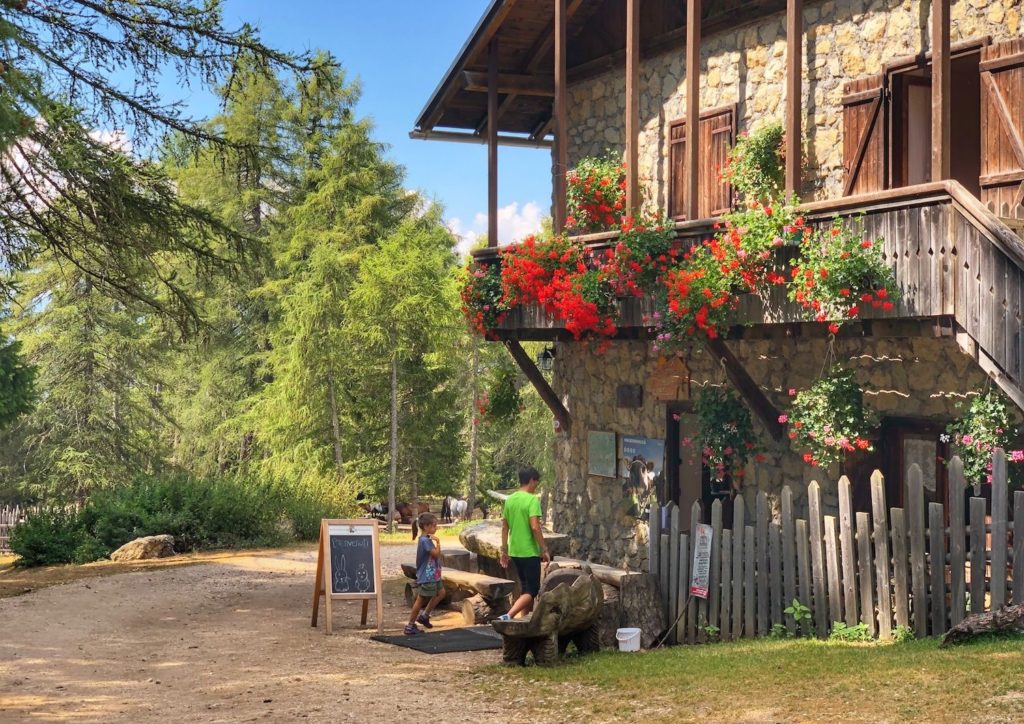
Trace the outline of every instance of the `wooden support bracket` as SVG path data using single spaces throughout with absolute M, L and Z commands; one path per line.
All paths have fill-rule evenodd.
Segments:
M 767 397 L 729 348 L 720 338 L 706 340 L 706 346 L 710 353 L 720 360 L 730 381 L 745 399 L 762 422 L 772 437 L 777 441 L 783 439 L 784 427 L 779 421 L 780 412 Z
M 571 416 L 534 362 L 522 347 L 517 340 L 505 339 L 503 343 L 521 370 L 537 391 L 541 398 L 548 407 L 559 424 L 562 432 L 568 432 L 571 426 Z

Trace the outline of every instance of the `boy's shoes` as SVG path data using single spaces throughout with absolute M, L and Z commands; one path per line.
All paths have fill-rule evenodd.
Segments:
M 417 617 L 416 622 L 428 629 L 434 627 L 430 621 L 429 616 L 425 612 L 421 612 Z
M 413 635 L 422 633 L 418 627 L 414 624 L 407 624 L 404 628 L 404 635 Z
M 500 615 L 497 619 L 497 620 L 502 621 L 508 621 L 512 620 L 512 617 L 507 613 Z

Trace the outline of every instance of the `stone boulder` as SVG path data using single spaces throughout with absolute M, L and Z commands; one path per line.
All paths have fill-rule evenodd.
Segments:
M 153 536 L 140 537 L 123 545 L 111 554 L 111 560 L 120 562 L 161 558 L 173 556 L 175 554 L 174 547 L 174 537 L 170 535 L 157 535 Z
M 497 561 L 500 557 L 502 522 L 487 520 L 468 526 L 461 531 L 459 537 L 462 544 L 465 548 L 481 557 Z M 563 555 L 568 552 L 569 544 L 569 536 L 545 530 L 544 537 L 552 556 Z

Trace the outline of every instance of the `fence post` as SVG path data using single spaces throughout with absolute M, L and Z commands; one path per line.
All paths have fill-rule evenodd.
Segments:
M 929 506 L 929 523 L 931 587 L 931 617 L 932 635 L 940 635 L 946 631 L 945 580 L 945 564 L 946 554 L 944 516 L 943 506 L 939 503 L 931 502 Z
M 732 630 L 734 639 L 742 636 L 743 614 L 743 587 L 744 579 L 743 574 L 744 552 L 745 518 L 745 507 L 743 497 L 738 494 L 734 500 L 732 551 Z
M 649 529 L 648 552 L 648 569 L 650 574 L 656 578 L 660 576 L 660 565 L 659 561 L 660 547 L 661 521 L 661 507 L 656 504 L 651 507 L 649 515 L 648 525 Z
M 1012 595 L 1014 604 L 1024 603 L 1024 491 L 1014 491 L 1014 539 L 1013 564 L 1013 582 Z
M 810 533 L 810 550 L 813 580 L 813 602 L 808 603 L 813 609 L 815 623 L 818 637 L 826 638 L 829 626 L 825 576 L 825 565 L 823 557 L 823 539 L 822 516 L 820 496 L 820 484 L 816 481 L 812 481 L 808 487 L 808 498 Z
M 880 471 L 875 470 L 871 477 L 872 504 L 874 520 L 874 535 L 879 635 L 880 638 L 889 638 L 891 634 L 892 608 L 890 585 L 890 563 L 888 541 L 889 534 L 886 518 L 886 504 L 884 479 Z
M 783 609 L 791 605 L 797 594 L 797 571 L 795 557 L 796 536 L 794 523 L 791 488 L 784 486 L 781 499 L 781 526 L 785 603 Z M 792 635 L 796 633 L 796 623 L 790 618 L 784 622 Z
M 798 579 L 801 603 L 806 606 L 813 606 L 813 600 L 810 557 L 809 550 L 809 539 L 807 521 L 803 519 L 796 519 L 796 529 L 797 565 L 799 572 Z M 802 626 L 804 634 L 810 634 L 815 624 L 809 621 Z
M 910 466 L 907 481 L 907 509 L 910 544 L 912 587 L 912 609 L 915 635 L 919 638 L 927 637 L 928 619 L 927 591 L 928 585 L 926 575 L 925 552 L 923 474 L 920 466 L 915 463 Z
M 909 627 L 910 622 L 908 598 L 908 582 L 910 578 L 908 569 L 907 546 L 907 529 L 905 519 L 905 511 L 900 508 L 890 508 L 892 544 L 894 567 L 893 574 L 894 580 L 895 618 L 897 625 Z
M 686 620 L 682 613 L 689 594 L 689 562 L 687 554 L 689 550 L 689 537 L 685 534 L 681 534 L 675 541 L 679 563 L 679 570 L 676 579 L 675 599 L 676 603 L 672 622 L 677 622 L 674 629 L 675 642 L 680 644 L 686 642 L 685 628 Z M 691 536 L 695 537 L 695 533 L 691 530 Z
M 720 623 L 720 589 L 722 577 L 721 553 L 723 544 L 722 539 L 723 530 L 722 525 L 722 500 L 717 498 L 713 502 L 711 508 L 712 542 L 711 550 L 708 610 L 708 624 L 721 628 Z
M 825 532 L 826 562 L 827 573 L 830 627 L 832 622 L 843 621 L 843 615 L 842 608 L 843 598 L 840 587 L 839 557 L 836 524 L 836 518 L 832 516 L 824 516 Z
M 757 630 L 757 635 L 766 636 L 769 631 L 769 613 L 768 530 L 769 523 L 767 494 L 761 490 L 756 497 L 756 548 Z
M 965 549 L 964 502 L 966 485 L 961 458 L 954 456 L 950 462 L 948 469 L 948 498 L 949 506 L 951 593 L 950 620 L 951 627 L 959 624 L 964 618 L 966 598 L 965 567 L 966 559 Z
M 874 600 L 874 589 L 872 575 L 874 570 L 869 515 L 863 512 L 856 512 L 859 578 L 859 582 L 861 598 L 861 621 L 866 624 L 872 636 L 876 636 L 877 628 Z
M 668 600 L 669 620 L 674 621 L 678 613 L 679 605 L 678 597 L 679 585 L 680 561 L 681 556 L 679 543 L 680 535 L 680 511 L 676 503 L 670 503 L 668 507 L 669 539 L 668 576 L 666 582 L 668 590 Z M 677 638 L 676 643 L 682 643 Z
M 731 616 L 732 610 L 731 604 L 732 578 L 732 530 L 727 529 L 722 531 L 721 550 L 721 594 L 720 611 L 721 615 L 720 636 L 722 640 L 732 640 Z
M 690 518 L 689 549 L 681 549 L 681 553 L 687 560 L 683 565 L 684 571 L 691 564 L 695 554 L 697 541 L 696 529 L 702 518 L 701 503 L 695 500 L 691 507 Z M 685 600 L 689 599 L 686 616 L 687 624 L 687 641 L 694 644 L 697 639 L 698 624 L 697 619 L 697 599 L 689 598 L 689 587 L 688 582 L 680 586 L 680 591 L 685 591 Z
M 991 502 L 992 520 L 991 538 L 992 542 L 991 557 L 991 609 L 995 610 L 1006 604 L 1006 571 L 1008 544 L 1007 532 L 1008 498 L 1007 463 L 1005 452 L 1000 448 L 993 453 L 992 465 L 992 498 Z
M 780 525 L 772 522 L 769 529 L 770 545 L 770 586 L 771 590 L 770 599 L 771 606 L 770 623 L 767 633 L 771 633 L 771 627 L 775 624 L 784 624 L 783 610 L 788 604 L 783 602 L 782 587 L 782 552 L 781 529 Z
M 859 618 L 857 588 L 857 571 L 856 553 L 854 541 L 854 525 L 852 507 L 851 485 L 848 477 L 844 475 L 839 479 L 839 504 L 840 538 L 842 562 L 842 582 L 844 594 L 845 610 L 845 621 L 848 626 L 853 626 L 857 624 Z
M 971 570 L 970 585 L 970 613 L 979 613 L 985 610 L 986 547 L 985 542 L 985 523 L 986 501 L 982 498 L 970 497 L 970 566 Z

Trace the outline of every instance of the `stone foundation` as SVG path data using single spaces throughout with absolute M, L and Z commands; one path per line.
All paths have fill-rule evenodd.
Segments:
M 600 356 L 587 343 L 557 343 L 554 385 L 572 416 L 572 431 L 556 436 L 556 487 L 553 509 L 555 530 L 571 535 L 570 555 L 633 569 L 644 568 L 647 556 L 647 525 L 627 514 L 620 480 L 587 475 L 587 430 L 602 430 L 651 438 L 665 438 L 668 419 L 666 403 L 657 401 L 646 388 L 641 409 L 617 408 L 616 389 L 621 384 L 646 385 L 657 359 L 645 341 L 616 341 Z M 866 386 L 865 402 L 881 416 L 931 419 L 944 425 L 957 416 L 956 403 L 989 383 L 985 374 L 949 337 L 844 339 L 835 343 L 836 359 L 856 370 L 859 383 Z M 820 376 L 828 349 L 825 339 L 787 339 L 728 342 L 749 373 L 783 413 L 789 407 L 789 388 L 805 389 Z M 749 521 L 754 515 L 754 501 L 758 490 L 767 492 L 772 509 L 777 512 L 782 485 L 791 485 L 797 516 L 806 516 L 806 483 L 819 480 L 826 515 L 836 513 L 838 469 L 824 470 L 807 465 L 786 440 L 776 444 L 753 417 L 766 458 L 762 463 L 748 465 L 742 492 Z M 702 349 L 690 358 L 693 397 L 703 386 L 724 384 L 725 378 L 719 362 Z

